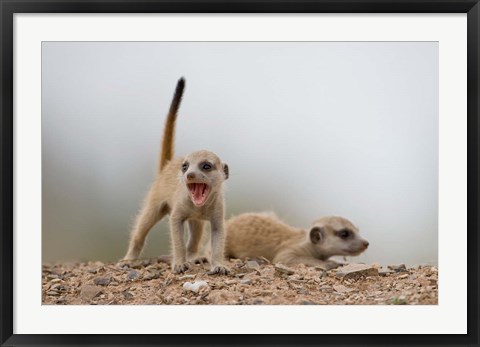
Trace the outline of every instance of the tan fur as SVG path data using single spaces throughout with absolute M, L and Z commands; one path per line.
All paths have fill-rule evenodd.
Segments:
M 327 260 L 330 256 L 341 255 L 358 255 L 368 247 L 368 242 L 358 234 L 358 230 L 352 223 L 343 217 L 331 216 L 321 218 L 315 221 L 310 229 L 306 230 L 292 227 L 281 221 L 275 215 L 262 213 L 246 213 L 229 219 L 226 223 L 227 234 L 226 239 L 226 255 L 233 258 L 258 257 L 262 256 L 274 263 L 291 264 L 303 264 L 330 269 L 339 265 L 335 262 Z M 344 239 L 338 236 L 340 231 L 346 229 L 350 230 L 348 238 Z
M 160 169 L 146 197 L 142 208 L 136 219 L 132 232 L 128 250 L 124 260 L 132 260 L 138 258 L 144 245 L 146 237 L 151 228 L 167 214 L 170 214 L 170 226 L 173 256 L 172 263 L 172 270 L 177 273 L 185 272 L 190 266 L 189 261 L 195 261 L 202 258 L 198 252 L 198 245 L 202 235 L 205 220 L 210 222 L 212 231 L 212 246 L 211 273 L 220 273 L 225 274 L 230 271 L 224 264 L 224 206 L 223 183 L 228 177 L 228 166 L 222 162 L 218 156 L 211 152 L 204 150 L 197 151 L 189 154 L 183 158 L 172 159 L 173 153 L 174 126 L 184 87 L 184 80 L 180 79 L 178 83 L 165 126 L 161 150 Z M 193 196 L 187 185 L 193 183 L 207 184 L 208 188 L 207 197 L 202 206 L 194 204 Z M 184 226 L 187 222 L 189 229 L 189 238 L 187 246 L 184 240 Z M 207 171 L 204 166 L 205 162 L 212 165 Z M 183 170 L 181 165 L 188 165 L 188 169 Z

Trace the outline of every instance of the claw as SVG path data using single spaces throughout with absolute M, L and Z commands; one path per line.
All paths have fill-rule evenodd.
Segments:
M 231 273 L 231 271 L 228 267 L 220 265 L 218 265 L 213 267 L 212 266 L 211 270 L 206 273 L 209 275 L 213 275 L 218 274 L 223 275 L 227 275 Z
M 187 262 L 180 264 L 173 264 L 172 269 L 173 272 L 179 274 L 179 273 L 183 273 L 189 269 L 190 268 L 190 264 Z
M 196 258 L 194 261 L 195 264 L 201 264 L 208 263 L 208 259 L 205 257 L 198 257 L 200 258 Z

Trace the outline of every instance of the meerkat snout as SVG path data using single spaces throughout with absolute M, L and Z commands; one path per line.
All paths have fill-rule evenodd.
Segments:
M 315 222 L 310 231 L 310 241 L 326 256 L 340 255 L 349 256 L 359 255 L 368 248 L 369 242 L 359 234 L 358 229 L 351 222 L 344 218 L 335 216 L 330 216 L 321 218 Z

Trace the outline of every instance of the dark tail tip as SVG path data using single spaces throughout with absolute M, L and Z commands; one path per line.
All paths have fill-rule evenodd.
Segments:
M 177 84 L 175 94 L 182 94 L 185 87 L 185 79 L 186 78 L 182 77 L 178 80 Z
M 185 79 L 183 76 L 178 80 L 177 85 L 177 89 L 178 87 L 179 85 L 182 89 L 183 88 L 185 84 Z
M 172 102 L 171 106 L 170 111 L 171 114 L 175 114 L 177 111 L 179 107 L 183 94 L 185 86 L 185 80 L 182 76 L 178 81 L 177 84 Z

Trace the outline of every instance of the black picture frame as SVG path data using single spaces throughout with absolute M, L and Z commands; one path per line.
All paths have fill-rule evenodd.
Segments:
M 91 0 L 77 1 L 55 0 L 0 0 L 1 36 L 1 77 L 0 81 L 1 99 L 1 187 L 2 198 L 0 215 L 1 231 L 0 235 L 1 249 L 1 283 L 0 287 L 1 307 L 0 341 L 3 346 L 20 346 L 24 345 L 47 346 L 64 345 L 75 346 L 134 345 L 138 346 L 169 345 L 230 345 L 234 346 L 301 345 L 347 346 L 372 345 L 392 345 L 479 346 L 479 256 L 478 200 L 479 96 L 479 52 L 480 48 L 479 33 L 480 4 L 478 0 L 309 0 L 197 0 Z M 13 333 L 13 204 L 14 200 L 13 187 L 13 139 L 13 16 L 17 13 L 467 13 L 467 33 L 468 55 L 467 63 L 468 161 L 468 244 L 467 248 L 468 270 L 468 318 L 468 334 L 462 335 L 356 335 L 168 335 L 21 335 Z

